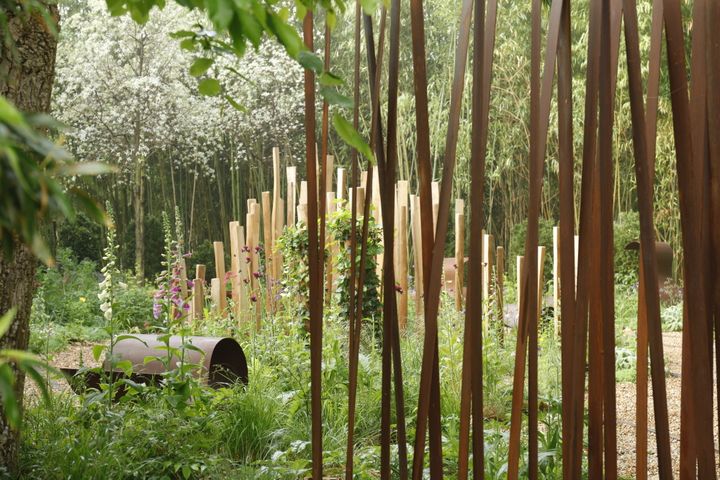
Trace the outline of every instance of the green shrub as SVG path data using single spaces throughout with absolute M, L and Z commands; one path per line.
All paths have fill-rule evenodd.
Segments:
M 683 325 L 683 303 L 681 302 L 661 309 L 661 319 L 663 330 L 666 331 L 677 332 L 682 331 Z
M 637 212 L 621 212 L 614 224 L 614 244 L 615 278 L 617 283 L 628 285 L 636 284 L 638 280 L 639 261 L 638 250 L 627 250 L 626 247 L 629 243 L 639 240 L 639 217 Z
M 118 288 L 115 303 L 114 319 L 121 330 L 130 330 L 135 328 L 143 330 L 153 323 L 153 305 L 152 292 L 150 288 L 139 285 L 133 277 L 127 277 L 125 286 Z
M 73 256 L 81 260 L 88 260 L 98 263 L 101 261 L 102 253 L 102 229 L 98 223 L 93 221 L 83 213 L 79 213 L 74 222 L 65 222 L 61 224 L 58 229 L 58 246 L 62 248 L 66 248 L 72 252 Z
M 517 256 L 523 256 L 525 253 L 525 244 L 527 233 L 527 219 L 521 223 L 515 225 L 511 234 L 509 246 L 509 255 L 507 259 L 508 265 L 511 267 L 508 272 L 513 279 L 516 277 L 515 260 Z M 538 245 L 546 247 L 546 252 L 544 270 L 544 282 L 552 281 L 552 273 L 553 231 L 554 221 L 541 218 L 539 221 L 539 230 Z
M 84 260 L 79 263 L 70 250 L 62 248 L 57 251 L 56 266 L 40 268 L 37 275 L 38 282 L 43 288 L 45 310 L 53 322 L 64 324 L 75 323 L 86 325 L 99 325 L 101 321 L 99 302 L 97 298 L 99 276 L 96 265 L 93 261 Z

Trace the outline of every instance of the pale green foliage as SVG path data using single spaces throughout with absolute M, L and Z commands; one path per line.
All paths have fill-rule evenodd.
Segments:
M 15 390 L 16 375 L 14 369 L 24 372 L 39 388 L 44 400 L 49 401 L 50 396 L 47 387 L 46 381 L 41 372 L 45 370 L 56 371 L 47 365 L 38 357 L 25 351 L 10 349 L 1 349 L 0 354 L 0 398 L 3 414 L 11 428 L 19 428 L 21 421 L 21 406 L 18 400 Z M 15 317 L 15 310 L 11 309 L 0 317 L 0 339 L 4 336 L 10 328 Z

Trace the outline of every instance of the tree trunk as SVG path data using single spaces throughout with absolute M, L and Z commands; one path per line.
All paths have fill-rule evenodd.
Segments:
M 135 180 L 133 190 L 133 199 L 135 219 L 135 273 L 139 281 L 144 282 L 144 211 L 144 181 L 142 173 L 142 162 L 136 159 L 135 166 L 136 164 Z
M 49 112 L 54 71 L 57 39 L 38 14 L 23 18 L 14 17 L 11 12 L 5 11 L 9 18 L 8 31 L 15 44 L 15 50 L 0 48 L 0 93 L 12 102 L 21 110 L 28 112 Z M 15 319 L 8 332 L 0 340 L 0 348 L 27 349 L 29 338 L 29 323 L 32 300 L 36 287 L 35 280 L 36 260 L 28 249 L 16 242 L 12 259 L 4 257 L 0 251 L 0 316 L 12 308 L 16 308 Z M 12 472 L 16 471 L 19 442 L 18 432 L 10 430 L 4 417 L 0 413 L 0 465 L 4 465 Z M 16 392 L 22 406 L 24 383 L 24 375 L 17 371 Z M 53 4 L 49 8 L 55 19 L 59 20 L 58 8 Z

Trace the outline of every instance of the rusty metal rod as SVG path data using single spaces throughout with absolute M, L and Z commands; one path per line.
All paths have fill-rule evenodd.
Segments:
M 306 162 L 308 189 L 309 279 L 310 346 L 311 364 L 311 415 L 312 473 L 314 479 L 322 479 L 323 466 L 322 461 L 322 412 L 321 383 L 323 307 L 322 257 L 319 253 L 317 177 L 316 166 L 315 129 L 315 76 L 311 70 L 305 68 L 304 75 L 306 149 Z M 313 13 L 308 10 L 303 23 L 303 34 L 305 45 L 309 50 L 313 51 Z

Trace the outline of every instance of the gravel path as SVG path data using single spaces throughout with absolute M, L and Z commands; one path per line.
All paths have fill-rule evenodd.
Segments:
M 679 474 L 680 430 L 681 359 L 682 347 L 682 332 L 668 332 L 663 334 L 666 376 L 666 386 L 668 407 L 672 461 L 676 479 Z M 635 417 L 636 385 L 632 383 L 618 383 L 617 388 L 617 426 L 619 474 L 628 478 L 635 478 Z M 648 408 L 649 412 L 648 427 L 648 478 L 658 479 L 656 448 L 651 380 L 649 378 L 649 391 Z M 717 422 L 714 422 L 715 428 L 715 445 L 718 445 Z M 716 419 L 718 412 L 716 404 L 714 412 Z M 715 458 L 718 459 L 718 451 Z
M 77 368 L 81 365 L 89 367 L 96 367 L 101 363 L 94 360 L 92 351 L 94 344 L 86 343 L 75 343 L 69 345 L 66 349 L 49 355 L 49 363 L 56 368 Z M 39 399 L 40 393 L 34 382 L 26 380 L 25 387 L 25 398 L 31 401 L 35 401 Z M 62 378 L 50 379 L 50 386 L 53 392 L 63 392 L 70 391 L 70 387 L 66 379 Z

